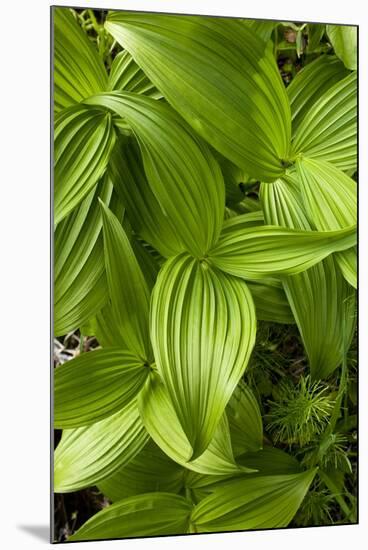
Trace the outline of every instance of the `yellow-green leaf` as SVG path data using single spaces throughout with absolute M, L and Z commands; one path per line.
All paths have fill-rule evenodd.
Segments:
M 191 516 L 191 523 L 193 532 L 210 532 L 287 527 L 297 511 L 316 473 L 316 469 L 300 473 L 287 475 L 247 477 L 226 482 L 198 504 L 194 509 Z
M 76 105 L 63 110 L 57 116 L 55 120 L 54 145 L 54 220 L 56 225 L 64 218 L 84 199 L 97 183 L 104 173 L 115 141 L 115 134 L 112 123 L 111 114 L 94 108 L 87 108 L 82 105 Z
M 117 348 L 103 349 L 83 354 L 57 367 L 54 372 L 54 425 L 58 428 L 75 428 L 97 422 L 117 412 L 130 402 L 142 388 L 149 372 L 148 368 L 131 352 Z
M 181 245 L 177 252 L 188 250 L 194 256 L 202 257 L 217 239 L 221 229 L 225 200 L 225 190 L 221 171 L 208 146 L 194 134 L 192 130 L 178 114 L 168 105 L 150 98 L 131 93 L 116 92 L 109 94 L 102 94 L 89 99 L 87 103 L 91 105 L 99 105 L 115 112 L 126 121 L 135 134 L 141 150 L 145 172 L 149 183 L 161 207 L 174 227 Z M 172 244 L 171 234 L 168 245 Z
M 77 541 L 121 538 L 183 534 L 188 532 L 189 520 L 192 507 L 188 500 L 181 496 L 167 493 L 148 493 L 127 498 L 104 509 L 91 518 L 74 534 L 68 540 L 72 542 Z
M 54 105 L 56 111 L 80 102 L 85 98 L 106 89 L 107 81 L 107 75 L 102 61 L 98 54 L 97 50 L 87 35 L 81 28 L 69 8 L 61 7 L 52 7 L 54 38 L 53 62 L 54 66 Z
M 256 324 L 254 305 L 249 291 L 243 281 L 226 275 L 208 265 L 207 261 L 199 261 L 183 253 L 167 261 L 159 275 L 152 295 L 151 312 L 151 338 L 158 369 L 168 390 L 176 413 L 193 450 L 193 458 L 200 456 L 208 446 L 232 393 L 245 369 L 255 341 Z
M 129 463 L 145 445 L 149 438 L 140 417 L 135 399 L 120 411 L 92 425 L 63 431 L 62 439 L 56 449 L 54 461 L 54 492 L 59 493 L 71 492 L 95 485 Z
M 258 33 L 240 20 L 207 17 L 118 12 L 109 12 L 105 27 L 130 54 L 168 101 L 202 137 L 221 153 L 252 176 L 271 181 L 283 173 L 283 159 L 288 158 L 291 124 L 290 109 L 286 94 L 272 50 Z

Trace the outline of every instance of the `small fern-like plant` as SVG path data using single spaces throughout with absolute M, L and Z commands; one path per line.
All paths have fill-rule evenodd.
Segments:
M 319 436 L 323 431 L 330 417 L 333 407 L 333 400 L 329 392 L 329 388 L 320 382 L 313 382 L 309 375 L 300 377 L 299 381 L 295 386 L 291 380 L 282 381 L 279 386 L 278 390 L 279 396 L 278 401 L 270 401 L 270 410 L 267 416 L 267 430 L 269 430 L 275 443 L 281 442 L 290 446 L 295 444 L 302 447 L 309 443 Z

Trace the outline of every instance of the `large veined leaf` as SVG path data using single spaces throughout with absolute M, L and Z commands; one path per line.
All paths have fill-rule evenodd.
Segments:
M 152 355 L 149 334 L 149 309 L 150 293 L 140 267 L 128 238 L 122 226 L 112 212 L 101 202 L 103 221 L 103 229 L 106 272 L 112 309 L 116 323 L 123 334 L 129 349 L 144 360 L 152 360 Z
M 79 102 L 85 98 L 106 89 L 107 81 L 107 75 L 103 63 L 91 41 L 78 24 L 69 8 L 52 7 L 53 18 L 54 40 L 53 58 L 54 66 L 54 106 L 56 111 Z
M 208 446 L 232 393 L 245 369 L 255 341 L 256 323 L 254 305 L 249 291 L 243 281 L 228 276 L 189 256 L 183 254 L 167 261 L 159 275 L 152 295 L 151 312 L 151 337 L 157 366 L 170 395 L 175 411 L 193 449 L 193 459 L 201 455 Z
M 212 440 L 205 452 L 198 458 L 189 462 L 192 456 L 193 450 L 181 426 L 170 399 L 167 390 L 157 374 L 152 373 L 145 386 L 139 396 L 138 403 L 144 425 L 154 441 L 171 459 L 190 470 L 204 474 L 224 476 L 238 474 L 242 472 L 248 472 L 253 470 L 239 468 L 235 461 L 232 451 L 228 422 L 225 414 L 220 420 Z
M 131 138 L 119 138 L 110 159 L 108 171 L 115 188 L 123 202 L 130 222 L 135 232 L 148 242 L 165 257 L 174 255 L 183 248 L 179 240 L 174 226 L 169 219 L 156 198 L 145 175 L 140 151 L 137 143 Z
M 223 223 L 221 234 L 221 238 L 225 238 L 233 235 L 234 228 L 237 231 L 246 230 L 255 227 L 264 225 L 264 216 L 262 210 L 258 210 L 227 218 Z
M 257 319 L 260 320 L 284 324 L 294 324 L 295 320 L 283 288 L 281 281 L 272 278 L 255 281 L 247 281 L 247 285 L 252 295 L 256 311 Z
M 356 182 L 337 168 L 326 162 L 309 159 L 304 157 L 296 162 L 297 171 L 299 176 L 303 200 L 308 217 L 313 227 L 323 231 L 336 229 L 349 226 L 357 222 L 357 195 Z M 357 287 L 356 249 L 352 248 L 336 255 L 340 267 L 344 276 L 352 286 Z
M 263 39 L 243 21 L 218 18 L 134 13 L 110 12 L 104 26 L 123 47 L 129 51 L 137 63 L 173 107 L 217 150 L 252 176 L 268 181 L 274 180 L 283 173 L 283 160 L 288 158 L 291 120 L 288 99 L 273 54 L 271 45 L 267 46 Z
M 115 140 L 115 134 L 112 123 L 111 114 L 97 109 L 87 108 L 82 105 L 76 105 L 63 110 L 57 116 L 55 120 L 54 143 L 54 216 L 55 224 L 57 224 L 83 200 L 93 188 L 104 174 Z
M 134 398 L 142 387 L 150 370 L 131 352 L 117 348 L 111 349 L 102 349 L 80 355 L 74 359 L 63 364 L 54 370 L 54 425 L 58 428 L 73 428 L 87 425 L 103 419 L 120 410 Z
M 292 275 L 304 271 L 317 263 L 333 252 L 350 248 L 356 244 L 356 226 L 338 231 L 304 231 L 274 226 L 260 226 L 248 228 L 243 228 L 242 215 L 234 219 L 233 229 L 222 236 L 214 249 L 209 252 L 208 257 L 210 263 L 229 274 L 247 279 L 261 279 L 270 275 Z
M 59 223 L 55 232 L 54 243 L 54 332 L 56 336 L 67 334 L 84 324 L 104 306 L 108 299 L 108 292 L 104 264 L 102 234 L 102 223 L 98 197 L 109 205 L 118 216 L 122 216 L 122 206 L 116 195 L 112 191 L 112 185 L 105 176 L 102 181 L 88 195 L 75 210 Z
M 230 479 L 236 479 L 240 481 L 246 477 L 258 477 L 300 473 L 302 469 L 299 463 L 294 457 L 275 447 L 266 447 L 256 452 L 247 452 L 237 458 L 237 462 L 244 466 L 254 468 L 258 470 L 257 472 L 251 472 L 241 476 L 220 476 L 201 474 L 192 471 L 187 474 L 185 484 L 187 489 L 191 491 L 191 495 L 195 502 L 198 502 L 212 493 L 220 487 L 226 485 Z
M 352 70 L 357 69 L 357 26 L 339 25 L 327 25 L 326 28 L 327 34 L 336 54 L 343 62 L 346 67 Z
M 62 438 L 55 452 L 54 467 L 54 492 L 70 492 L 95 485 L 129 463 L 147 443 L 149 436 L 142 424 L 135 399 L 120 411 L 92 425 L 63 431 Z
M 304 67 L 294 78 L 287 88 L 287 93 L 290 101 L 293 133 L 295 133 L 304 118 L 313 106 L 320 98 L 327 91 L 337 82 L 341 80 L 349 74 L 339 59 L 334 56 L 328 55 L 322 55 L 315 60 Z
M 221 171 L 208 146 L 196 137 L 192 130 L 178 114 L 168 105 L 149 98 L 130 93 L 119 92 L 108 94 L 102 94 L 88 100 L 88 104 L 103 106 L 115 112 L 127 122 L 133 131 L 140 146 L 146 175 L 153 192 L 162 208 L 173 225 L 182 244 L 181 249 L 190 251 L 193 255 L 202 257 L 217 239 L 222 225 L 225 199 L 224 185 Z
M 77 541 L 118 538 L 183 534 L 188 532 L 190 515 L 192 507 L 188 500 L 181 496 L 168 493 L 148 493 L 148 494 L 133 496 L 116 503 L 101 511 L 88 520 L 79 530 L 68 539 L 72 542 Z
M 357 73 L 353 72 L 343 79 L 337 82 L 316 100 L 314 104 L 305 115 L 298 126 L 293 143 L 293 156 L 304 155 L 311 158 L 329 161 L 342 170 L 351 170 L 356 169 L 357 155 Z
M 114 347 L 127 348 L 129 344 L 129 338 L 127 338 L 127 333 L 119 322 L 115 315 L 115 311 L 110 300 L 90 321 L 90 332 L 86 332 L 86 334 L 95 336 L 100 344 L 103 348 Z M 127 223 L 123 223 L 124 230 L 129 237 L 131 246 L 142 271 L 150 293 L 156 281 L 159 267 L 155 259 L 146 249 L 142 244 L 135 239 L 133 235 L 129 232 Z M 125 216 L 123 221 L 126 222 Z
M 290 277 L 285 280 L 284 285 L 285 291 L 294 314 L 308 357 L 312 378 L 316 380 L 328 377 L 341 363 L 350 345 L 355 326 L 355 307 L 356 301 L 354 289 L 346 282 L 340 271 L 335 258 L 329 257 L 313 268 L 295 277 Z
M 157 90 L 131 56 L 128 51 L 124 50 L 116 55 L 112 63 L 107 86 L 107 91 L 129 91 L 135 93 L 147 95 L 156 99 L 162 98 L 162 94 Z
M 249 477 L 228 481 L 203 500 L 194 509 L 191 517 L 192 531 L 199 532 L 233 531 L 235 530 L 286 527 L 290 522 L 296 513 L 316 473 L 316 469 L 296 474 L 259 477 Z
M 262 418 L 256 398 L 250 389 L 242 380 L 235 389 L 226 409 L 230 427 L 231 439 L 234 455 L 237 456 L 247 451 L 257 451 L 262 448 L 263 442 L 263 431 Z
M 257 468 L 259 471 L 248 475 L 256 476 L 277 475 L 295 473 L 303 471 L 299 463 L 295 457 L 275 447 L 265 447 L 257 452 L 248 452 L 236 458 L 241 465 L 252 468 Z
M 327 377 L 340 363 L 352 337 L 354 326 L 354 312 L 355 302 L 354 291 L 344 279 L 336 264 L 336 260 L 330 256 L 301 274 L 283 278 L 283 284 L 307 353 L 312 376 L 316 379 Z M 267 223 L 278 224 L 282 226 L 307 230 L 311 228 L 304 208 L 298 179 L 295 174 L 270 184 L 261 184 L 261 198 Z
M 119 470 L 112 476 L 99 483 L 99 489 L 113 502 L 135 495 L 159 491 L 160 492 L 179 493 L 184 487 L 184 474 L 187 470 L 172 460 L 151 440 L 150 440 L 140 453 L 123 468 Z

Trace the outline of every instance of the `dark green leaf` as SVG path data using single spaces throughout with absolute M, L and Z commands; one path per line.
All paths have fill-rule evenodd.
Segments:
M 260 320 L 284 324 L 294 324 L 295 320 L 281 282 L 275 279 L 263 279 L 259 281 L 247 281 L 247 285 L 252 295 L 256 310 L 257 319 Z
M 130 222 L 135 232 L 148 242 L 165 257 L 173 255 L 182 250 L 182 246 L 177 236 L 177 232 L 155 196 L 145 175 L 140 150 L 134 139 L 119 138 L 110 159 L 108 171 L 115 188 L 123 202 Z
M 232 445 L 235 457 L 247 451 L 257 451 L 262 448 L 263 440 L 263 433 L 262 418 L 256 398 L 250 389 L 242 380 L 235 389 L 233 394 L 227 406 L 226 410 L 229 421 Z
M 184 473 L 186 470 L 163 453 L 159 447 L 151 439 L 138 455 L 123 468 L 119 470 L 112 476 L 99 483 L 99 488 L 108 498 L 114 502 L 135 495 L 159 491 L 161 492 L 178 493 L 184 488 Z

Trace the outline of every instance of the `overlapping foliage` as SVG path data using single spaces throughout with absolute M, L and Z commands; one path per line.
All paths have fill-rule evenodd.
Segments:
M 77 330 L 95 337 L 100 347 L 54 369 L 55 427 L 64 431 L 55 453 L 55 492 L 70 492 L 96 485 L 114 503 L 90 519 L 69 540 L 284 527 L 291 523 L 311 487 L 314 492 L 321 482 L 338 498 L 347 519 L 353 521 L 353 512 L 338 493 L 335 471 L 328 456 L 337 449 L 337 425 L 348 380 L 347 354 L 355 329 L 356 249 L 356 80 L 353 27 L 348 32 L 330 25 L 309 26 L 308 61 L 286 89 L 276 62 L 278 24 L 206 17 L 110 12 L 103 27 L 90 15 L 97 28 L 98 46 L 89 38 L 73 9 L 54 8 L 55 178 L 55 335 Z M 257 322 L 296 323 L 308 360 L 308 372 L 297 387 L 265 416 L 257 388 L 243 379 L 257 340 Z M 265 424 L 270 432 L 282 425 L 274 442 L 309 444 L 298 459 L 272 445 L 272 436 L 263 433 Z M 341 368 L 340 386 L 326 396 L 318 384 L 322 384 Z M 296 28 L 298 56 L 304 28 Z M 332 44 L 324 54 L 321 39 Z M 299 425 L 291 413 L 300 408 Z M 295 431 L 309 435 L 295 441 Z

